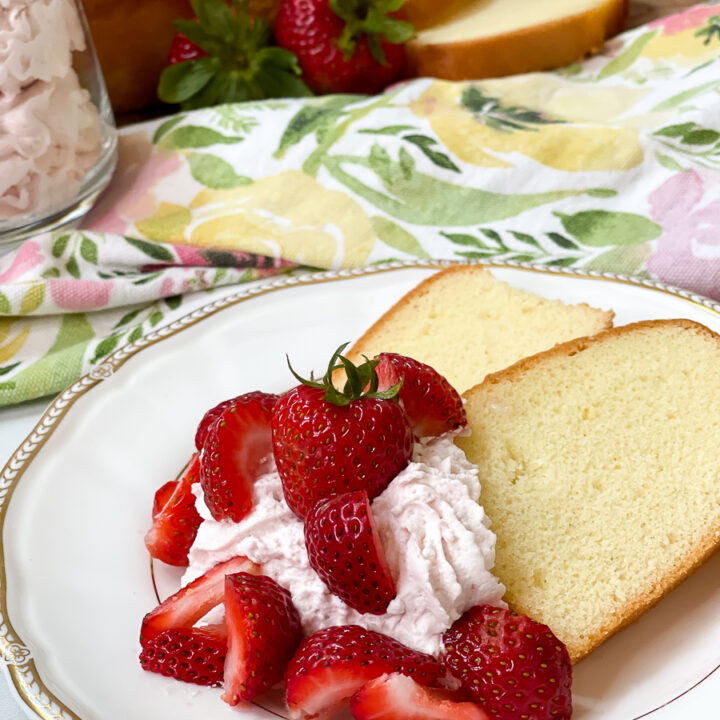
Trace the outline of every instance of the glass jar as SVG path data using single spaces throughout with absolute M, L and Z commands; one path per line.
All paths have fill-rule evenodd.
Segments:
M 80 0 L 0 0 L 0 245 L 14 243 L 32 234 L 72 223 L 83 216 L 110 180 L 116 160 L 116 130 L 111 107 Z

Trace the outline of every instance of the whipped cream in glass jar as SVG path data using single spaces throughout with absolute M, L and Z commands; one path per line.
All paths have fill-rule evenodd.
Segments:
M 0 244 L 15 242 L 35 233 L 70 223 L 82 217 L 109 181 L 114 168 L 116 152 L 116 132 L 111 108 L 80 0 L 0 0 Z

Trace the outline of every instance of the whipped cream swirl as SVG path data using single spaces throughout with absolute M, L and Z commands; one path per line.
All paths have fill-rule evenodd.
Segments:
M 310 566 L 304 543 L 303 523 L 289 509 L 284 499 L 280 477 L 275 469 L 261 477 L 254 486 L 254 510 L 239 523 L 212 520 L 199 489 L 197 507 L 204 520 L 189 555 L 189 567 L 183 578 L 184 585 L 219 562 L 241 554 L 262 566 L 262 572 L 289 590 L 307 634 L 332 625 L 356 624 L 392 636 L 407 646 L 430 654 L 440 651 L 442 633 L 471 606 L 486 603 L 503 606 L 504 586 L 491 574 L 495 553 L 495 537 L 483 508 L 478 503 L 480 488 L 477 469 L 454 443 L 451 434 L 415 443 L 412 461 L 372 503 L 373 517 L 398 592 L 383 615 L 360 614 L 331 593 Z

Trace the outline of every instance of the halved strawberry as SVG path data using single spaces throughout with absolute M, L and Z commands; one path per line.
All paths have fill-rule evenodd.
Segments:
M 232 398 L 223 401 L 216 405 L 205 413 L 198 426 L 195 436 L 195 445 L 198 451 L 202 450 L 206 438 L 209 431 L 227 409 L 231 407 L 238 398 Z
M 191 489 L 193 484 L 199 480 L 200 472 L 199 454 L 195 453 L 180 479 L 168 482 L 156 491 L 153 506 L 153 525 L 145 537 L 145 544 L 152 557 L 174 566 L 188 566 L 188 552 L 195 538 L 202 520 L 195 507 L 196 498 Z
M 316 504 L 306 517 L 304 526 L 305 542 L 310 565 L 329 589 L 349 606 L 361 613 L 383 614 L 396 594 L 395 584 L 389 569 L 373 520 L 367 491 L 361 490 L 331 497 Z
M 405 675 L 398 673 L 394 673 L 381 676 L 365 684 L 351 698 L 350 705 L 353 717 L 357 720 L 490 720 L 490 716 L 477 705 L 471 702 L 456 702 L 454 693 L 443 690 L 424 687 Z
M 153 521 L 155 520 L 172 496 L 179 483 L 179 480 L 170 480 L 156 490 L 153 501 L 152 516 Z
M 223 672 L 227 646 L 227 633 L 224 625 L 192 628 L 170 629 L 159 634 L 144 646 L 140 654 L 140 663 L 144 670 L 154 672 L 186 682 L 207 686 L 218 686 L 222 684 Z
M 207 432 L 200 457 L 201 471 L 201 484 L 208 509 L 216 520 L 230 519 L 238 523 L 252 508 L 252 485 L 264 469 L 264 463 L 272 454 L 271 415 L 279 396 L 256 391 L 235 398 L 219 415 Z
M 431 686 L 441 686 L 447 678 L 447 673 L 439 662 L 431 656 L 411 649 L 390 637 L 355 625 L 326 628 L 315 633 L 304 641 L 288 666 L 286 677 L 286 700 L 293 719 L 315 718 L 319 720 L 330 716 L 349 702 L 349 698 L 367 682 L 384 674 L 396 672 L 411 676 L 420 684 Z
M 225 608 L 228 631 L 228 651 L 224 676 L 225 690 L 222 699 L 232 706 L 242 701 L 248 701 L 265 692 L 282 679 L 290 659 L 297 649 L 302 639 L 302 629 L 299 615 L 287 590 L 268 577 L 239 572 L 225 577 Z
M 378 357 L 377 371 L 380 391 L 402 382 L 398 397 L 409 419 L 416 437 L 435 436 L 466 425 L 467 419 L 461 396 L 446 379 L 430 366 L 408 357 L 393 353 L 382 353 Z
M 166 630 L 191 627 L 212 609 L 221 603 L 224 597 L 224 583 L 226 575 L 241 572 L 259 573 L 260 567 L 244 557 L 236 557 L 216 565 L 203 575 L 176 592 L 144 617 L 141 628 L 140 641 L 144 647 L 155 637 Z
M 568 651 L 547 626 L 508 610 L 488 605 L 472 607 L 443 634 L 445 652 L 441 659 L 476 701 L 497 720 L 568 720 L 572 713 L 571 681 L 572 671 Z

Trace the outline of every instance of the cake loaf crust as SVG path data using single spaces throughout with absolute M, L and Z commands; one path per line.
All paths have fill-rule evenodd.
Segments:
M 480 499 L 499 538 L 495 571 L 508 590 L 505 598 L 514 609 L 549 625 L 567 646 L 573 663 L 580 660 L 615 633 L 639 617 L 720 549 L 720 335 L 690 320 L 659 320 L 636 323 L 564 343 L 493 374 L 464 394 L 472 436 L 456 440 L 473 462 L 479 465 L 483 490 Z

